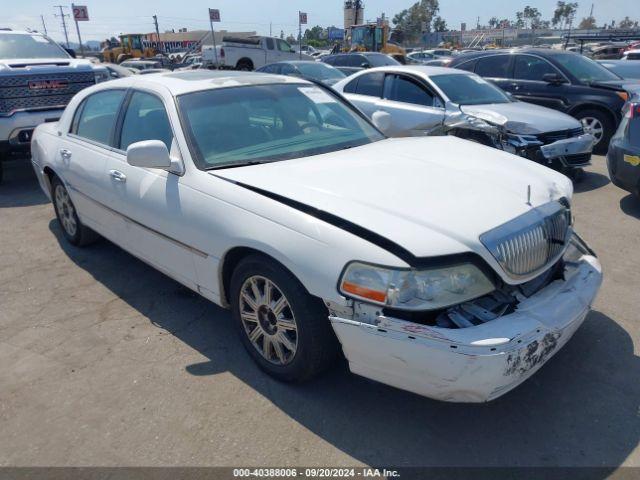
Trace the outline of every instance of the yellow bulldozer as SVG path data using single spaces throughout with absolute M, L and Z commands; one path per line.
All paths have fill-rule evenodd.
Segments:
M 379 25 L 376 23 L 368 23 L 370 24 L 356 25 L 352 26 L 350 30 L 350 38 L 346 47 L 347 51 L 359 51 L 378 52 L 393 55 L 400 55 L 404 56 L 406 52 L 402 47 L 395 43 L 389 41 L 389 25 Z
M 155 56 L 158 52 L 154 49 L 149 47 L 143 47 L 143 34 L 127 34 L 119 36 L 120 42 L 120 46 L 115 46 L 107 47 L 102 50 L 103 62 L 120 63 L 125 60 L 133 58 L 142 58 Z

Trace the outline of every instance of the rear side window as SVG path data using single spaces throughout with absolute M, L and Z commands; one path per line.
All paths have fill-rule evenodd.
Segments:
M 389 94 L 389 100 L 425 106 L 434 106 L 434 97 L 429 91 L 414 80 L 406 77 L 394 75 Z
M 325 57 L 327 58 L 323 59 L 323 62 L 328 64 L 331 65 L 335 65 L 335 63 L 336 57 Z
M 536 57 L 528 55 L 518 55 L 515 60 L 514 74 L 514 78 L 522 80 L 543 81 L 543 76 L 546 74 L 556 74 L 557 72 L 546 60 Z
M 348 57 L 350 56 L 346 55 L 341 55 L 336 57 L 335 57 L 331 60 L 333 61 L 332 65 L 339 66 L 348 66 L 349 61 Z
M 94 94 L 85 99 L 82 105 L 78 110 L 79 114 L 77 120 L 75 118 L 73 123 L 71 133 L 75 134 L 80 137 L 106 145 L 110 145 L 114 127 L 119 109 L 125 94 L 125 90 L 109 90 Z
M 367 57 L 365 57 L 361 55 L 348 55 L 350 56 L 346 56 L 346 61 L 347 59 L 346 65 L 350 67 L 361 67 L 365 64 L 370 64 L 366 58 Z
M 359 77 L 355 93 L 362 95 L 378 97 L 382 97 L 384 80 L 385 73 L 380 72 L 372 73 L 365 74 Z
M 344 93 L 356 93 L 359 78 L 357 78 L 345 85 L 344 89 Z
M 509 78 L 509 66 L 511 57 L 508 55 L 492 55 L 494 56 L 485 57 L 478 59 L 475 73 L 483 77 L 496 78 Z
M 266 38 L 266 44 L 268 49 L 270 50 L 274 50 L 274 40 L 271 38 Z
M 150 140 L 161 140 L 170 151 L 173 138 L 173 136 L 167 114 L 162 101 L 154 95 L 142 92 L 135 92 L 132 96 L 126 111 L 122 127 L 120 146 L 120 150 L 126 150 L 128 146 L 139 141 Z

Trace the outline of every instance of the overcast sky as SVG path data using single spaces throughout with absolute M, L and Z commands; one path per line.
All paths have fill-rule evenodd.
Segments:
M 78 0 L 78 4 L 88 5 L 91 20 L 80 24 L 83 40 L 100 40 L 112 35 L 129 32 L 147 33 L 153 30 L 152 15 L 157 14 L 161 31 L 186 27 L 190 30 L 208 28 L 207 7 L 221 9 L 222 23 L 218 25 L 222 29 L 237 31 L 256 31 L 261 34 L 268 34 L 271 21 L 274 35 L 284 30 L 286 34 L 297 32 L 297 10 L 307 11 L 310 25 L 342 26 L 342 0 L 127 0 Z M 447 21 L 449 28 L 459 29 L 460 22 L 466 22 L 470 29 L 475 25 L 477 16 L 483 24 L 492 16 L 514 19 L 516 10 L 522 10 L 525 5 L 535 6 L 542 12 L 543 18 L 551 18 L 557 0 L 440 0 L 440 13 Z M 53 15 L 58 12 L 53 5 L 66 4 L 64 0 L 1 0 L 0 27 L 42 29 L 41 15 L 43 15 L 49 35 L 58 40 L 64 40 L 60 18 Z M 631 6 L 639 0 L 594 0 L 594 14 L 599 25 L 605 22 L 618 21 L 627 15 L 636 20 L 640 20 L 640 10 Z M 412 4 L 413 0 L 365 0 L 365 19 L 374 19 L 383 12 L 389 17 Z M 578 19 L 588 15 L 592 2 L 579 1 Z M 75 25 L 69 25 L 70 41 L 77 41 Z

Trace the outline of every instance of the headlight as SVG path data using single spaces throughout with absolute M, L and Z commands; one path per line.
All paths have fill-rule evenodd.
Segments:
M 110 79 L 109 73 L 106 71 L 99 71 L 94 73 L 95 83 L 100 83 L 106 81 Z
M 475 265 L 468 263 L 454 266 L 420 270 L 393 269 L 356 262 L 352 262 L 346 267 L 339 284 L 340 292 L 349 297 L 394 308 L 410 310 L 434 310 L 461 303 L 489 293 L 495 289 L 493 284 Z

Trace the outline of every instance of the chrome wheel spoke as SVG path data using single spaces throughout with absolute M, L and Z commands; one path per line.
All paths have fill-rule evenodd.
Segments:
M 271 340 L 266 336 L 263 337 L 262 351 L 263 355 L 267 360 L 271 360 L 270 353 Z
M 257 314 L 254 310 L 253 312 L 241 312 L 241 316 L 244 321 L 246 321 L 257 324 L 258 323 L 258 319 Z
M 285 346 L 289 351 L 294 352 L 295 352 L 296 347 L 294 343 L 288 337 L 285 332 L 279 331 L 276 335 L 276 341 Z
M 280 362 L 280 363 L 284 364 L 286 360 L 285 358 L 285 354 L 283 350 L 282 345 L 278 340 L 276 337 L 272 343 L 273 350 L 274 350 L 277 357 Z
M 272 309 L 277 318 L 278 317 L 279 317 L 284 309 L 284 308 L 288 306 L 288 302 L 284 296 L 281 296 L 275 303 L 272 307 Z
M 250 297 L 247 293 L 243 292 L 242 291 L 241 298 L 254 312 L 257 312 L 258 308 L 259 308 L 258 305 L 254 299 Z
M 294 321 L 290 319 L 280 318 L 282 319 L 278 319 L 277 324 L 278 327 L 283 330 L 297 331 L 297 327 Z
M 252 343 L 257 344 L 257 343 L 261 336 L 263 336 L 263 332 L 261 328 L 257 325 L 249 335 L 249 338 Z

